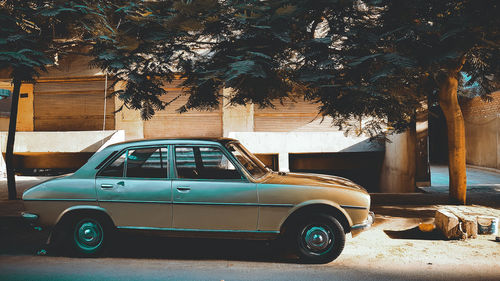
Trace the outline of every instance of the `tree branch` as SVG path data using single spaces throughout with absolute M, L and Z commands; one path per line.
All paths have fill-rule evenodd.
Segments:
M 455 74 L 459 73 L 463 67 L 466 61 L 466 53 L 465 53 L 460 57 L 458 65 L 454 71 Z

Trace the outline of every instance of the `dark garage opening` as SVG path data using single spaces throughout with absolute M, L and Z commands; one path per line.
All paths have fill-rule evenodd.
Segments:
M 290 172 L 299 172 L 316 173 L 340 176 L 347 178 L 363 186 L 370 192 L 380 192 L 379 182 L 384 156 L 384 151 L 379 151 L 375 152 L 349 152 L 327 153 L 289 154 Z

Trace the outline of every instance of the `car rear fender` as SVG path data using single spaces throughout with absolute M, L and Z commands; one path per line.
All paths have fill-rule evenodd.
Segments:
M 88 205 L 80 205 L 74 206 L 68 208 L 61 213 L 58 218 L 55 225 L 50 232 L 50 234 L 46 242 L 48 245 L 54 242 L 60 238 L 60 234 L 64 235 L 67 230 L 66 223 L 70 222 L 72 217 L 82 214 L 88 214 L 92 216 L 99 217 L 103 218 L 107 224 L 114 228 L 115 225 L 111 217 L 105 209 L 98 206 Z
M 65 221 L 65 219 L 77 214 L 86 213 L 95 213 L 93 214 L 104 216 L 114 227 L 114 223 L 106 209 L 103 208 L 98 206 L 90 205 L 79 205 L 77 206 L 73 206 L 68 208 L 61 213 L 57 220 L 56 226 Z
M 280 231 L 281 233 L 285 232 L 287 227 L 297 219 L 307 214 L 316 212 L 321 213 L 326 213 L 331 215 L 335 217 L 340 223 L 343 227 L 345 233 L 349 233 L 351 229 L 352 221 L 348 214 L 341 206 L 334 202 L 326 200 L 311 200 L 299 204 L 295 206 L 291 210 L 288 216 L 282 220 L 280 227 Z

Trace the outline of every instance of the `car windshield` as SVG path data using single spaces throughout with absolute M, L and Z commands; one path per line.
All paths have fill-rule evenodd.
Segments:
M 238 160 L 251 175 L 255 178 L 260 178 L 269 172 L 265 166 L 256 156 L 251 153 L 244 147 L 240 143 L 236 142 L 231 142 L 226 145 L 228 149 Z

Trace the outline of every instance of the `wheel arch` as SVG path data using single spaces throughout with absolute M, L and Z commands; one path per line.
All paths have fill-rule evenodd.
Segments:
M 336 204 L 332 202 L 320 200 L 316 201 L 305 202 L 296 206 L 284 220 L 281 224 L 280 229 L 280 233 L 285 233 L 288 228 L 295 222 L 300 218 L 312 213 L 323 213 L 331 215 L 337 219 L 342 226 L 345 233 L 349 233 L 351 229 L 352 222 L 349 215 L 341 207 Z
M 115 227 L 114 222 L 111 217 L 105 209 L 98 206 L 88 205 L 81 205 L 77 206 L 73 206 L 63 211 L 59 216 L 55 225 L 54 230 L 58 230 L 67 223 L 70 222 L 73 217 L 84 214 L 88 214 L 90 216 L 99 217 L 103 219 L 104 223 L 108 223 L 110 226 Z

